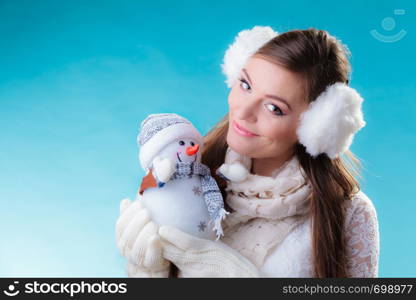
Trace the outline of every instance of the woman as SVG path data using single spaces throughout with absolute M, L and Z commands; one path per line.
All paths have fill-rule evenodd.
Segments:
M 121 214 L 116 225 L 118 248 L 128 260 L 128 274 L 132 277 L 168 277 L 171 261 L 178 268 L 180 277 L 378 277 L 379 236 L 376 212 L 371 200 L 362 193 L 356 180 L 358 161 L 348 149 L 356 132 L 365 125 L 360 108 L 362 99 L 355 91 L 347 86 L 350 69 L 347 49 L 336 39 L 324 31 L 312 29 L 290 31 L 279 35 L 269 27 L 257 27 L 242 31 L 227 51 L 224 60 L 223 70 L 227 77 L 227 83 L 231 90 L 228 98 L 229 112 L 220 123 L 206 135 L 202 162 L 215 171 L 229 214 L 224 222 L 224 237 L 218 242 L 198 239 L 174 228 L 165 226 L 158 228 L 138 201 L 123 200 L 120 207 Z

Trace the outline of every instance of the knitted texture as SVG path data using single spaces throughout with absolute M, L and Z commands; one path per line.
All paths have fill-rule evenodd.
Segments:
M 170 180 L 175 180 L 179 179 L 190 178 L 195 175 L 199 175 L 201 178 L 201 186 L 203 194 L 207 207 L 211 220 L 211 222 L 214 222 L 214 228 L 217 232 L 217 236 L 219 237 L 224 234 L 221 226 L 221 222 L 225 217 L 227 213 L 224 209 L 223 197 L 217 184 L 215 180 L 211 175 L 210 169 L 202 163 L 196 162 L 180 162 L 176 164 L 176 170 L 172 176 Z
M 197 238 L 170 226 L 162 226 L 159 230 L 159 234 L 164 247 L 163 256 L 177 266 L 179 270 L 178 277 L 259 277 L 258 269 L 246 258 L 235 250 L 220 241 L 215 241 Z
M 128 262 L 126 271 L 129 277 L 162 277 L 169 272 L 170 263 L 162 257 L 163 250 L 158 233 L 159 227 L 150 219 L 150 215 L 147 209 L 143 207 L 141 200 L 132 201 L 128 199 L 123 199 L 120 203 L 120 216 L 117 221 L 116 226 L 116 242 L 121 254 L 126 258 Z
M 226 188 L 227 194 L 226 202 L 232 210 L 224 223 L 224 229 L 225 235 L 222 239 L 223 242 L 235 249 L 248 258 L 258 267 L 262 266 L 269 251 L 283 241 L 287 235 L 303 221 L 308 211 L 308 198 L 311 193 L 311 186 L 304 176 L 297 158 L 294 156 L 274 172 L 272 177 L 249 174 L 245 180 L 240 182 L 229 181 Z M 236 153 L 227 151 L 224 163 L 236 163 L 235 157 Z M 245 160 L 243 155 L 240 160 Z M 230 157 L 235 158 L 230 162 Z
M 141 122 L 140 132 L 137 138 L 137 141 L 140 147 L 139 159 L 142 167 L 145 170 L 149 168 L 153 159 L 157 156 L 160 151 L 173 142 L 179 139 L 186 138 L 190 138 L 199 144 L 203 144 L 203 138 L 197 129 L 192 124 L 192 123 L 183 117 L 173 113 L 161 113 L 159 114 L 151 114 L 146 119 Z
M 153 114 L 149 115 L 146 119 L 142 121 L 141 125 L 141 129 L 140 133 L 138 137 L 138 142 L 141 147 L 143 145 L 157 133 L 162 130 L 172 125 L 181 123 L 192 124 L 188 120 L 176 114 L 170 113 L 164 113 L 160 114 Z

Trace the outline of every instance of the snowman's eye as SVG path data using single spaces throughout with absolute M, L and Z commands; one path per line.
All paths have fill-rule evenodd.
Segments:
M 194 147 L 195 143 L 191 141 L 190 143 L 192 147 L 193 145 Z
M 179 145 L 183 146 L 184 144 L 185 146 L 185 142 L 181 140 L 180 142 L 179 140 Z

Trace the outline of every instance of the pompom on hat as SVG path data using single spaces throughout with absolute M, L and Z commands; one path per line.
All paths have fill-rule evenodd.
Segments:
M 364 121 L 361 106 L 363 100 L 357 91 L 341 81 L 328 86 L 315 100 L 310 103 L 308 108 L 301 114 L 298 127 L 296 131 L 300 143 L 305 146 L 306 150 L 311 156 L 315 157 L 324 152 L 330 159 L 334 159 L 349 149 L 356 132 L 365 126 L 366 122 Z M 223 64 L 221 64 L 222 71 L 226 77 L 225 82 L 229 88 L 233 87 L 237 82 L 241 71 L 251 56 L 265 44 L 278 35 L 270 26 L 255 26 L 251 29 L 239 32 L 234 41 L 228 48 L 224 56 Z M 335 37 L 329 35 L 329 38 L 334 40 L 343 46 Z

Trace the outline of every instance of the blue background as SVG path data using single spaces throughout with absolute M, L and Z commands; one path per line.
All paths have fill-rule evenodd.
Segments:
M 381 245 L 379 275 L 383 277 L 416 277 L 415 247 L 416 205 L 414 193 L 416 159 L 415 118 L 416 107 L 415 52 L 415 1 L 262 1 L 22 1 L 0 0 L 0 206 L 0 276 L 15 277 L 24 276 L 125 277 L 123 259 L 116 248 L 114 228 L 121 198 L 134 196 L 143 172 L 138 164 L 136 139 L 139 123 L 150 113 L 175 112 L 185 116 L 204 134 L 227 112 L 227 89 L 220 68 L 224 52 L 239 31 L 257 25 L 269 25 L 279 32 L 312 27 L 328 31 L 342 40 L 351 49 L 353 70 L 351 84 L 365 99 L 363 106 L 367 126 L 357 134 L 351 149 L 362 161 L 365 168 L 362 189 L 372 200 L 377 210 L 380 227 Z M 373 28 L 386 35 L 394 34 L 403 29 L 408 33 L 403 39 L 394 43 L 383 43 L 369 33 Z M 383 29 L 381 22 L 385 17 L 393 17 L 397 26 L 390 31 Z M 405 15 L 394 15 L 394 9 L 405 9 Z

